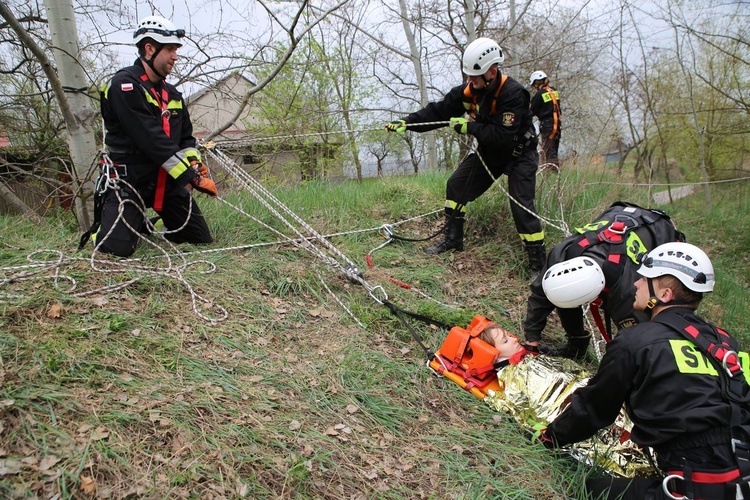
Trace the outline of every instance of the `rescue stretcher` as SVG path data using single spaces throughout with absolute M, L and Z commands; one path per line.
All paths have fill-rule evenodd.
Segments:
M 429 363 L 429 367 L 436 373 L 444 376 L 478 398 L 483 399 L 487 396 L 488 391 L 498 391 L 502 389 L 497 377 L 497 371 L 494 361 L 499 354 L 498 349 L 477 337 L 493 322 L 480 315 L 476 315 L 466 329 L 456 325 L 451 328 L 441 347 L 435 352 L 435 356 Z

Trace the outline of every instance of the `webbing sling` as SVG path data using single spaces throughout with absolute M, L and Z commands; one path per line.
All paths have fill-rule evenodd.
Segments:
M 476 101 L 476 98 L 471 91 L 471 84 L 467 84 L 463 93 L 467 99 L 466 103 L 470 99 L 472 102 L 467 110 L 468 114 L 474 119 L 476 118 L 476 112 L 478 111 L 479 107 Z M 493 117 L 497 113 L 496 104 L 498 97 L 509 75 L 502 74 L 501 77 L 500 83 L 494 93 L 491 105 L 490 113 Z
M 712 341 L 704 335 L 693 325 L 684 318 L 676 315 L 675 319 L 680 325 L 672 324 L 657 316 L 653 321 L 669 327 L 688 339 L 704 353 L 717 370 L 721 387 L 723 399 L 730 405 L 730 423 L 731 443 L 736 457 L 739 473 L 738 483 L 744 497 L 750 499 L 750 436 L 741 421 L 742 416 L 741 405 L 750 403 L 750 398 L 743 395 L 743 387 L 746 383 L 738 355 L 729 343 L 730 336 L 727 332 L 710 324 L 717 337 L 717 342 Z M 689 477 L 684 478 L 689 481 Z
M 553 104 L 553 128 L 551 132 L 548 137 L 549 139 L 553 139 L 557 133 L 559 128 L 559 117 L 561 114 L 559 104 L 555 96 L 555 90 L 548 85 L 542 86 L 542 90 L 546 90 Z
M 590 310 L 599 331 L 607 344 L 611 341 L 611 323 L 609 315 L 605 309 L 605 316 L 607 323 L 605 327 L 600 310 L 600 306 L 603 302 L 601 298 L 598 297 L 590 303 Z
M 405 310 L 387 300 L 383 300 L 382 304 L 388 308 L 399 320 L 407 329 L 413 338 L 419 345 L 422 349 L 427 359 L 428 363 L 434 359 L 435 355 L 424 343 L 421 337 L 407 321 L 404 316 L 405 315 L 409 316 L 422 322 L 429 325 L 433 325 L 442 329 L 449 330 L 449 326 L 441 322 L 420 314 Z
M 167 136 L 171 136 L 171 130 L 169 120 L 170 114 L 168 110 L 169 95 L 165 88 L 162 86 L 160 95 L 156 90 L 155 86 L 151 86 L 150 91 L 158 103 L 160 108 L 163 130 Z M 164 168 L 160 168 L 157 177 L 157 181 L 153 205 L 153 209 L 157 212 L 161 212 L 163 207 L 163 201 L 165 192 L 167 171 Z M 148 80 L 148 76 L 144 73 L 140 78 L 144 82 Z

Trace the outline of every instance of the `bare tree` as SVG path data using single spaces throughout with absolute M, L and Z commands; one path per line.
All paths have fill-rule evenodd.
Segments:
M 273 70 L 269 72 L 265 78 L 259 82 L 252 88 L 248 90 L 239 105 L 236 114 L 209 135 L 207 139 L 213 138 L 234 124 L 243 113 L 251 97 L 262 89 L 279 73 L 296 49 L 302 38 L 330 14 L 346 4 L 349 0 L 341 0 L 312 18 L 309 22 L 300 26 L 300 20 L 305 18 L 304 14 L 310 6 L 308 0 L 303 0 L 293 17 L 290 23 L 287 27 L 264 1 L 258 2 L 267 12 L 272 19 L 277 22 L 287 35 L 289 44 L 281 56 L 275 61 Z

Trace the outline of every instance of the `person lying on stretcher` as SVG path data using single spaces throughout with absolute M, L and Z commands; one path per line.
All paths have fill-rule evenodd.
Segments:
M 508 364 L 516 364 L 526 357 L 530 352 L 521 344 L 516 336 L 501 327 L 495 323 L 489 323 L 477 337 L 499 350 L 494 362 L 498 369 Z M 538 353 L 530 353 L 536 355 Z
M 438 374 L 443 375 L 457 383 L 463 388 L 482 399 L 490 389 L 499 389 L 495 372 L 511 364 L 518 364 L 527 354 L 526 349 L 519 343 L 518 338 L 484 316 L 477 314 L 466 327 L 456 326 L 451 328 L 441 347 L 428 365 Z
M 481 399 L 493 410 L 509 414 L 523 427 L 535 434 L 562 413 L 570 402 L 570 395 L 578 388 L 587 384 L 589 374 L 583 366 L 570 359 L 546 356 L 525 349 L 516 336 L 478 313 L 466 327 L 454 326 L 429 365 L 434 371 L 459 385 L 464 390 Z M 571 447 L 570 454 L 585 463 L 595 462 L 612 473 L 627 477 L 651 472 L 651 467 L 642 451 L 638 450 L 628 438 L 631 426 L 622 410 L 615 425 L 597 434 L 598 443 L 588 441 Z

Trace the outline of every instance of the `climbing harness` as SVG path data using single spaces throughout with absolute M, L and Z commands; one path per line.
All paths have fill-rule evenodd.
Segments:
M 685 241 L 684 234 L 677 230 L 671 218 L 661 210 L 643 208 L 637 205 L 625 202 L 616 202 L 607 209 L 593 222 L 575 230 L 578 235 L 569 237 L 569 243 L 565 251 L 566 259 L 578 257 L 591 248 L 602 243 L 608 243 L 608 253 L 601 267 L 607 282 L 602 293 L 607 293 L 617 285 L 623 274 L 624 267 L 627 260 L 638 263 L 641 254 L 645 254 L 649 249 L 644 241 L 647 230 L 650 242 Z M 589 305 L 598 330 L 607 343 L 612 337 L 613 331 L 610 313 L 605 309 L 603 320 L 600 310 L 603 300 L 597 299 Z M 620 329 L 626 325 L 617 325 Z
M 469 82 L 464 89 L 463 93 L 464 103 L 463 103 L 467 113 L 472 119 L 476 119 L 479 106 L 476 97 L 472 91 L 472 86 Z M 507 80 L 508 76 L 507 74 L 502 74 L 500 82 L 494 93 L 491 105 L 490 115 L 495 116 L 497 113 L 496 105 L 499 94 Z
M 670 321 L 659 315 L 651 320 L 670 328 L 691 342 L 704 354 L 716 371 L 720 381 L 722 398 L 730 405 L 729 432 L 726 438 L 731 438 L 730 442 L 737 462 L 737 466 L 726 470 L 716 471 L 701 470 L 701 464 L 685 463 L 682 470 L 670 470 L 662 483 L 663 490 L 668 497 L 675 500 L 699 498 L 736 498 L 736 494 L 741 492 L 743 498 L 750 498 L 750 424 L 742 424 L 742 412 L 750 407 L 750 397 L 747 380 L 740 362 L 740 357 L 729 342 L 730 338 L 727 332 L 712 325 L 713 338 L 709 338 L 695 326 L 680 316 L 670 315 Z M 674 491 L 678 491 L 686 496 L 675 496 Z

